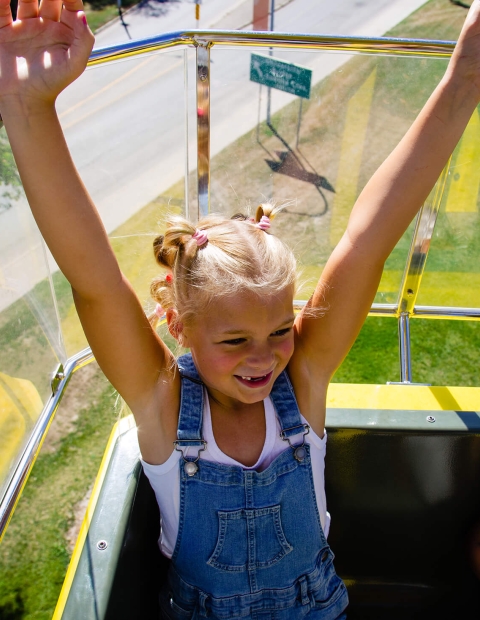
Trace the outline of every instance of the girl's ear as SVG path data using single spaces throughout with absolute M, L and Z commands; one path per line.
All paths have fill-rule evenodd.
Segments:
M 171 308 L 166 311 L 166 319 L 168 327 L 170 333 L 177 341 L 181 345 L 183 345 L 183 324 L 178 319 L 178 312 L 174 309 Z

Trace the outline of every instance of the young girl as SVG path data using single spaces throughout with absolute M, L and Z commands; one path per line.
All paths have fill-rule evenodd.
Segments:
M 373 301 L 385 260 L 430 191 L 480 99 L 480 0 L 475 0 L 444 78 L 402 141 L 371 179 L 355 204 L 345 234 L 334 251 L 304 312 L 294 317 L 295 262 L 289 250 L 267 230 L 275 213 L 268 205 L 258 210 L 255 219 L 210 217 L 194 226 L 178 218 L 155 243 L 156 258 L 168 271 L 153 284 L 154 297 L 164 306 L 170 333 L 192 353 L 176 361 L 148 321 L 137 298 L 120 271 L 99 217 L 73 166 L 55 112 L 55 96 L 83 71 L 94 41 L 78 0 L 28 0 L 19 0 L 17 21 L 13 23 L 8 0 L 0 0 L 0 108 L 32 210 L 54 257 L 72 285 L 76 306 L 88 339 L 100 366 L 135 414 L 144 468 L 155 490 L 162 514 L 162 551 L 172 559 L 168 585 L 161 594 L 162 618 L 243 618 L 287 620 L 344 617 L 347 600 L 345 587 L 334 571 L 331 552 L 326 541 L 328 526 L 323 480 L 325 406 L 328 383 L 354 341 Z

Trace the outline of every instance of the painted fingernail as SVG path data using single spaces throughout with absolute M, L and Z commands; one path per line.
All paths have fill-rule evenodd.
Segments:
M 87 19 L 85 15 L 82 15 L 82 20 L 85 26 L 86 24 L 87 26 Z

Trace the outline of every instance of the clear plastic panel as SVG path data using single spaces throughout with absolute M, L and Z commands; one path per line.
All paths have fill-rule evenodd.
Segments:
M 182 49 L 89 68 L 59 99 L 57 109 L 76 165 L 101 214 L 122 268 L 147 306 L 150 280 L 157 270 L 152 251 L 152 240 L 159 234 L 166 211 L 183 211 L 186 150 L 185 53 Z M 2 498 L 36 421 L 51 394 L 51 377 L 58 364 L 87 346 L 73 303 L 70 286 L 49 254 L 31 214 L 16 171 L 4 129 L 0 133 L 3 166 L 0 172 L 0 238 L 0 499 Z M 77 394 L 87 411 L 96 397 L 89 386 Z M 111 409 L 111 424 L 116 420 Z
M 249 80 L 251 52 L 269 56 L 266 49 L 212 49 L 211 86 L 212 159 L 211 186 L 212 209 L 230 214 L 271 198 L 289 203 L 276 225 L 279 234 L 296 249 L 306 278 L 314 283 L 344 228 L 353 203 L 366 181 L 403 135 L 445 69 L 446 61 L 436 59 L 274 51 L 274 57 L 313 69 L 312 96 L 306 100 L 272 89 L 270 126 L 266 124 L 267 88 Z M 195 50 L 173 50 L 91 68 L 59 100 L 58 110 L 75 162 L 101 214 L 122 267 L 147 306 L 149 280 L 156 272 L 151 247 L 166 211 L 182 211 L 187 201 L 196 213 L 195 142 Z M 39 235 L 14 177 L 5 177 L 8 193 L 0 201 L 0 443 L 0 481 L 14 466 L 16 455 L 50 393 L 50 376 L 57 364 L 86 345 L 74 308 L 68 283 L 47 257 Z M 7 578 L 16 570 L 12 549 L 22 550 L 25 556 L 36 552 L 21 546 L 25 524 L 42 533 L 47 520 L 55 531 L 55 541 L 38 545 L 61 556 L 62 567 L 54 577 L 45 569 L 45 581 L 60 583 L 67 558 L 63 540 L 87 493 L 110 427 L 116 417 L 112 389 L 94 367 L 80 372 L 56 418 L 56 428 L 37 463 L 40 491 L 32 484 L 15 529 L 10 527 L 3 565 L 13 567 Z M 458 263 L 449 262 L 445 272 L 467 272 L 467 256 L 475 238 L 473 216 L 444 207 L 440 216 L 449 224 L 455 215 L 464 221 L 461 235 L 439 234 L 439 256 L 467 236 L 468 244 Z M 389 258 L 376 301 L 395 303 L 411 239 L 408 232 Z M 71 490 L 65 503 L 58 492 L 47 509 L 39 497 L 63 486 Z M 57 464 L 67 463 L 75 486 Z M 455 154 L 452 182 L 462 164 Z M 189 81 L 185 89 L 185 56 L 188 61 Z M 189 172 L 186 196 L 185 169 Z
M 183 211 L 185 202 L 186 136 L 185 69 L 185 55 L 193 51 L 169 50 L 89 68 L 59 99 L 58 111 L 68 144 L 79 172 L 99 211 L 123 270 L 133 285 L 142 302 L 149 306 L 149 283 L 157 271 L 153 257 L 152 242 L 161 231 L 162 222 L 167 211 Z M 56 281 L 68 354 L 72 354 L 87 344 L 75 312 L 69 288 L 63 277 L 59 276 Z
M 31 214 L 16 171 L 5 131 L 0 129 L 0 148 L 2 152 L 2 163 L 0 183 L 0 499 L 4 494 L 8 480 L 15 470 L 18 461 L 45 403 L 51 392 L 51 375 L 59 363 L 67 360 L 53 292 L 50 267 L 44 244 Z
M 480 308 L 480 247 L 478 241 L 480 234 L 479 202 L 480 180 L 478 172 L 478 162 L 480 158 L 480 114 L 477 108 L 452 156 L 440 209 L 417 301 L 417 305 Z
M 269 56 L 268 49 L 241 48 L 237 50 L 213 47 L 212 52 L 211 88 L 212 158 L 211 187 L 211 210 L 232 213 L 271 199 L 288 204 L 284 213 L 274 224 L 280 236 L 295 248 L 306 278 L 314 283 L 345 228 L 351 208 L 365 183 L 395 146 L 414 119 L 446 68 L 446 60 L 413 57 L 352 55 L 338 53 L 273 50 L 273 57 L 313 70 L 310 100 L 274 89 L 270 90 L 270 124 L 267 123 L 268 89 L 250 80 L 251 53 Z M 396 303 L 411 237 L 411 228 L 402 239 L 388 260 L 376 300 L 383 303 Z M 305 298 L 312 290 L 307 286 L 302 293 Z

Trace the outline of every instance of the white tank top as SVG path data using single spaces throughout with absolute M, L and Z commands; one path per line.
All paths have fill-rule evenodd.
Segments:
M 160 465 L 152 465 L 142 460 L 143 469 L 154 491 L 160 509 L 161 521 L 161 531 L 159 543 L 162 553 L 169 558 L 172 556 L 178 533 L 180 505 L 180 478 L 178 461 L 181 457 L 181 452 L 174 450 L 168 460 Z M 280 436 L 281 428 L 270 397 L 264 400 L 264 405 L 266 424 L 266 437 L 264 446 L 257 463 L 250 467 L 245 466 L 223 453 L 217 445 L 213 433 L 209 401 L 205 393 L 203 419 L 203 437 L 207 443 L 206 450 L 202 452 L 199 458 L 220 464 L 239 466 L 246 470 L 264 471 L 274 459 L 289 446 Z M 327 538 L 330 524 L 330 516 L 326 509 L 324 478 L 324 464 L 327 434 L 321 440 L 311 429 L 309 434 L 305 436 L 305 440 L 310 446 L 312 468 L 316 498 L 321 524 Z M 185 457 L 196 455 L 197 448 L 184 448 Z M 297 437 L 291 437 L 292 444 L 299 442 Z M 306 423 L 305 419 L 301 416 L 302 422 Z

